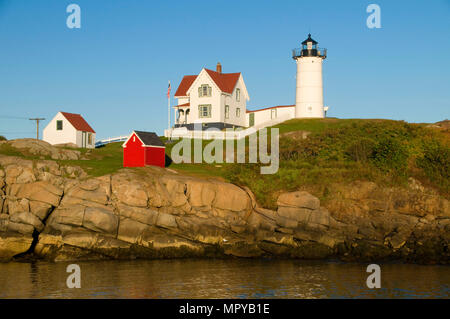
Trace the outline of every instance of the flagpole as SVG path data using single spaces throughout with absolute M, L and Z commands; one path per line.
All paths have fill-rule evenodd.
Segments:
M 171 117 L 170 110 L 170 79 L 169 81 L 168 98 L 168 124 L 169 136 L 169 140 L 171 139 L 170 136 L 171 138 L 170 128 L 171 130 L 170 123 L 170 115 Z

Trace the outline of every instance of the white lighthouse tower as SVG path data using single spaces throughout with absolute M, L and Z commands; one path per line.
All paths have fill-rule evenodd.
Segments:
M 322 62 L 326 57 L 326 49 L 317 48 L 318 42 L 312 39 L 310 33 L 307 39 L 301 43 L 302 47 L 293 50 L 293 59 L 296 60 L 297 65 L 296 88 L 295 118 L 321 118 L 325 117 L 325 110 L 323 100 Z

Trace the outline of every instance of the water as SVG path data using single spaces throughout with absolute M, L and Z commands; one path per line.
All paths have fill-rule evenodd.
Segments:
M 66 268 L 70 263 L 52 263 L 40 261 L 29 263 L 0 263 L 0 298 L 356 298 L 450 298 L 450 266 L 429 266 L 402 264 L 381 264 L 381 289 L 368 289 L 366 285 L 367 275 L 366 270 L 367 264 L 341 263 L 336 262 L 287 260 L 222 260 L 188 259 L 186 260 L 150 260 L 77 262 L 81 269 L 81 289 L 69 289 L 66 285 L 67 273 Z

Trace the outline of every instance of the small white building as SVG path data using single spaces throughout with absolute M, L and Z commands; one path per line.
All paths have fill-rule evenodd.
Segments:
M 178 105 L 174 106 L 176 114 L 175 128 L 184 127 L 190 130 L 194 130 L 194 123 L 201 123 L 202 129 L 215 128 L 219 129 L 241 127 L 247 127 L 246 110 L 246 103 L 250 99 L 241 73 L 222 73 L 222 68 L 219 62 L 215 71 L 203 68 L 198 75 L 190 75 L 184 76 L 176 92 L 174 97 L 178 99 Z
M 65 112 L 58 112 L 54 118 L 50 121 L 43 131 L 43 140 L 51 144 L 59 144 L 72 143 L 81 148 L 95 148 L 95 137 L 96 133 L 80 114 L 69 113 Z

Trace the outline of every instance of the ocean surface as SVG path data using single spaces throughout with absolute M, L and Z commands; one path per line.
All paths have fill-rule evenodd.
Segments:
M 366 272 L 367 264 L 315 261 L 283 260 L 258 260 L 236 259 L 223 260 L 191 259 L 171 260 L 100 261 L 84 262 L 76 262 L 81 268 L 81 288 L 67 288 L 66 279 L 71 274 L 66 272 L 67 266 L 75 262 L 66 262 L 52 263 L 44 261 L 0 263 L 0 298 L 450 298 L 450 266 L 428 266 L 405 264 L 381 264 L 381 289 L 369 289 L 366 284 L 366 279 L 371 274 Z

